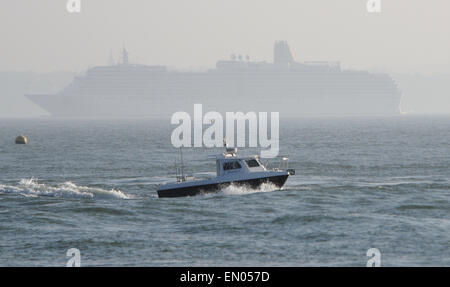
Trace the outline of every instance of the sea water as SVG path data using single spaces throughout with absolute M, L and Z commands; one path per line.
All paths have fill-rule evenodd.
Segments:
M 450 266 L 450 116 L 343 117 L 292 118 L 287 119 L 280 115 L 280 154 L 290 157 L 290 168 L 296 169 L 296 175 L 290 177 L 281 191 L 267 184 L 257 190 L 241 187 L 230 186 L 217 193 L 184 198 L 158 198 L 156 191 L 159 185 L 175 180 L 175 162 L 179 160 L 179 151 L 171 146 L 170 137 L 173 127 L 168 119 L 0 119 L 0 266 L 66 266 L 66 251 L 71 248 L 79 249 L 81 266 L 365 266 L 368 259 L 366 252 L 370 247 L 380 250 L 382 266 Z M 215 176 L 215 156 L 222 149 L 191 148 L 183 150 L 185 170 L 199 179 Z M 14 145 L 14 138 L 23 133 L 29 138 L 29 145 Z M 277 159 L 268 160 L 269 167 L 278 167 Z M 250 154 L 259 151 L 240 149 L 241 154 Z

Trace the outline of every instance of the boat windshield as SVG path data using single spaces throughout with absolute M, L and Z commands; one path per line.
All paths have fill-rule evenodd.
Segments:
M 260 165 L 256 159 L 249 159 L 251 160 L 246 160 L 246 165 L 247 163 L 248 167 L 252 168 L 253 167 L 259 167 Z
M 223 165 L 223 169 L 226 170 L 240 169 L 241 167 L 240 163 L 237 161 L 231 161 L 229 162 L 225 162 Z

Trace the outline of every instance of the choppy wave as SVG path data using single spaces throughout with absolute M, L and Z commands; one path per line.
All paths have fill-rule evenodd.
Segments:
M 269 183 L 263 183 L 262 185 L 257 188 L 251 188 L 247 186 L 237 185 L 233 184 L 223 188 L 221 191 L 223 194 L 230 195 L 238 195 L 255 193 L 264 192 L 271 192 L 276 190 L 280 190 L 280 188 L 273 184 Z
M 132 198 L 128 195 L 119 190 L 111 189 L 112 190 L 107 190 L 95 187 L 79 186 L 71 182 L 70 181 L 54 185 L 39 183 L 37 179 L 32 178 L 30 179 L 21 179 L 17 185 L 4 185 L 0 184 L 0 193 L 10 193 L 30 197 L 45 196 L 63 198 L 90 198 L 107 199 L 111 198 L 124 199 Z

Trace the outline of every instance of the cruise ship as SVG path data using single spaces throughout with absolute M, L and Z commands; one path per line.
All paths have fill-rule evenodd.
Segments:
M 279 41 L 274 43 L 274 57 L 272 62 L 260 61 L 250 61 L 248 56 L 232 55 L 230 60 L 218 61 L 215 68 L 204 71 L 180 71 L 169 69 L 164 66 L 153 66 L 133 64 L 129 62 L 127 50 L 123 49 L 119 64 L 89 68 L 83 75 L 76 76 L 71 84 L 56 94 L 43 94 L 25 95 L 32 101 L 54 116 L 63 117 L 161 117 L 168 116 L 177 111 L 191 111 L 194 104 L 202 104 L 205 111 L 232 112 L 265 112 L 279 112 L 283 116 L 326 115 L 384 115 L 399 114 L 399 109 L 401 94 L 394 80 L 387 73 L 372 73 L 367 71 L 342 69 L 339 62 L 299 62 L 295 60 L 287 41 Z

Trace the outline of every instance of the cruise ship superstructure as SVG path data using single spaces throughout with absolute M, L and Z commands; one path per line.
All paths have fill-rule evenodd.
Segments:
M 181 71 L 171 70 L 164 66 L 153 66 L 130 64 L 128 58 L 128 52 L 124 49 L 122 53 L 122 61 L 116 65 L 94 67 L 87 70 L 84 75 L 75 77 L 72 83 L 56 95 L 25 95 L 54 116 L 69 117 L 117 117 L 166 116 L 178 111 L 192 111 L 193 104 L 200 103 L 206 110 L 220 112 L 277 111 L 286 116 L 321 115 L 373 115 L 398 114 L 401 94 L 395 82 L 388 74 L 363 71 L 341 69 L 339 62 L 296 62 L 286 41 L 281 41 L 274 44 L 274 58 L 272 63 L 251 61 L 246 57 L 232 56 L 230 60 L 218 61 L 215 68 L 205 71 Z

